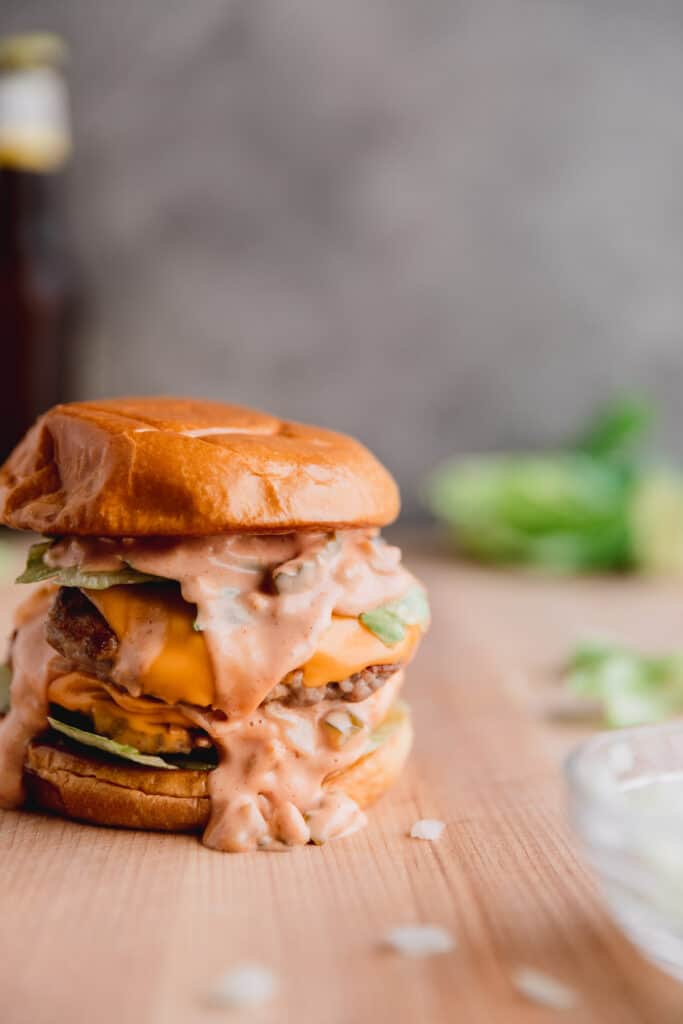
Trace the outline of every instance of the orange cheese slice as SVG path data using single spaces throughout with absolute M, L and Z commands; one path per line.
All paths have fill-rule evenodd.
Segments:
M 214 696 L 214 677 L 209 653 L 203 635 L 194 629 L 196 609 L 184 601 L 178 589 L 167 585 L 128 586 L 110 587 L 100 591 L 85 591 L 86 595 L 102 614 L 121 643 L 127 636 L 132 642 L 149 643 L 153 656 L 140 675 L 139 681 L 144 692 L 172 704 L 182 701 L 205 707 L 212 704 Z
M 180 709 L 145 697 L 133 697 L 125 691 L 106 682 L 79 672 L 72 672 L 52 680 L 48 688 L 48 700 L 67 709 L 97 717 L 98 712 L 111 712 L 114 705 L 121 711 L 121 717 L 126 719 L 130 727 L 141 733 L 154 734 L 162 727 L 175 725 L 190 729 L 194 725 Z
M 209 653 L 202 633 L 193 629 L 196 609 L 184 601 L 176 588 L 165 585 L 129 586 L 84 592 L 104 617 L 120 641 L 127 637 L 134 643 L 139 636 L 141 644 L 147 636 L 152 636 L 151 647 L 153 657 L 140 673 L 139 680 L 143 691 L 171 704 L 183 701 L 201 706 L 211 706 L 214 696 L 214 677 Z M 323 635 L 318 650 L 302 667 L 304 686 L 319 687 L 331 682 L 341 681 L 368 666 L 406 662 L 411 656 L 420 636 L 419 626 L 408 627 L 404 640 L 389 648 L 355 618 L 334 616 L 331 624 Z
M 381 664 L 395 664 L 409 660 L 420 637 L 420 628 L 416 626 L 408 627 L 403 641 L 391 647 L 387 646 L 356 619 L 333 616 L 333 621 L 322 637 L 318 650 L 303 666 L 303 685 L 307 687 L 319 687 L 331 682 L 339 682 L 369 666 Z

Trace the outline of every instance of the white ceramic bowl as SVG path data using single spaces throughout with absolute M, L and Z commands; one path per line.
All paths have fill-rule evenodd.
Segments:
M 565 770 L 569 793 L 570 816 L 614 918 L 645 955 L 669 973 L 683 981 L 683 722 L 599 734 L 579 745 L 566 761 Z

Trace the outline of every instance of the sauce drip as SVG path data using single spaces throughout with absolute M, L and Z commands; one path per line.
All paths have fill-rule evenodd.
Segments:
M 203 842 L 219 850 L 241 850 L 324 841 L 360 828 L 366 819 L 355 803 L 342 792 L 323 786 L 326 777 L 344 769 L 364 755 L 371 730 L 384 719 L 403 681 L 400 670 L 368 699 L 350 707 L 343 701 L 327 701 L 301 708 L 289 708 L 274 700 L 262 706 L 263 698 L 287 675 L 313 656 L 334 614 L 352 616 L 403 595 L 416 581 L 400 564 L 400 551 L 381 542 L 372 530 L 352 530 L 333 535 L 320 532 L 267 536 L 234 535 L 178 540 L 120 540 L 65 539 L 49 551 L 50 565 L 112 570 L 129 565 L 143 572 L 179 581 L 184 600 L 197 606 L 197 626 L 205 635 L 215 678 L 215 699 L 211 709 L 182 704 L 185 714 L 208 732 L 219 752 L 219 765 L 210 775 L 211 814 Z M 46 725 L 48 678 L 52 654 L 43 635 L 47 601 L 34 623 L 20 627 L 15 646 L 11 712 L 0 730 L 0 775 L 5 781 L 0 800 L 20 802 L 21 766 L 27 742 Z M 132 692 L 136 691 L 136 666 L 149 663 L 162 638 L 143 623 L 122 644 L 113 677 Z M 327 715 L 354 715 L 354 728 L 341 746 L 332 741 Z
M 212 661 L 216 687 L 214 706 L 228 715 L 252 713 L 278 682 L 313 656 L 334 612 L 350 617 L 403 595 L 417 581 L 400 565 L 400 549 L 385 544 L 367 530 L 354 530 L 332 535 L 318 532 L 268 536 L 233 535 L 165 541 L 121 541 L 117 549 L 113 543 L 80 538 L 52 550 L 50 563 L 63 566 L 101 564 L 105 556 L 111 569 L 110 559 L 118 557 L 120 569 L 124 563 L 146 573 L 179 581 L 184 599 L 198 608 L 197 627 L 203 631 Z M 271 592 L 264 591 L 264 584 L 272 574 L 274 585 Z M 137 656 L 141 664 L 149 661 L 141 650 Z M 122 676 L 116 680 L 129 685 Z
M 19 806 L 24 802 L 23 767 L 27 747 L 33 738 L 47 727 L 48 702 L 47 689 L 52 676 L 51 671 L 59 662 L 58 656 L 45 639 L 45 618 L 54 594 L 54 587 L 45 587 L 38 591 L 18 608 L 15 619 L 17 630 L 12 652 L 13 672 L 11 687 L 11 707 L 7 715 L 0 722 L 0 807 L 7 809 Z

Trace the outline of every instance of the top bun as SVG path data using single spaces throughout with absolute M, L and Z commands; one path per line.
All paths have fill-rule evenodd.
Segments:
M 139 536 L 200 536 L 232 531 L 280 532 L 304 528 L 344 528 L 385 525 L 398 515 L 399 497 L 394 479 L 363 445 L 341 433 L 285 421 L 261 412 L 222 403 L 169 397 L 138 397 L 57 405 L 39 418 L 0 469 L 0 521 L 6 525 L 50 535 Z

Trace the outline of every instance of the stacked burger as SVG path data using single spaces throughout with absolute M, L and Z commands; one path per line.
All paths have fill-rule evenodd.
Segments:
M 204 830 L 204 842 L 215 849 L 237 851 L 323 842 L 353 832 L 365 822 L 362 809 L 384 792 L 400 772 L 411 745 L 409 712 L 399 698 L 405 670 L 427 626 L 429 614 L 424 588 L 401 566 L 400 551 L 384 542 L 378 531 L 398 513 L 398 491 L 390 475 L 362 445 L 343 435 L 229 405 L 172 398 L 132 398 L 60 405 L 41 417 L 0 470 L 0 521 L 9 526 L 42 534 L 47 538 L 33 546 L 19 582 L 39 584 L 18 611 L 10 649 L 11 682 L 8 711 L 0 724 L 0 807 L 17 807 L 26 801 L 73 818 L 99 824 L 174 831 Z

